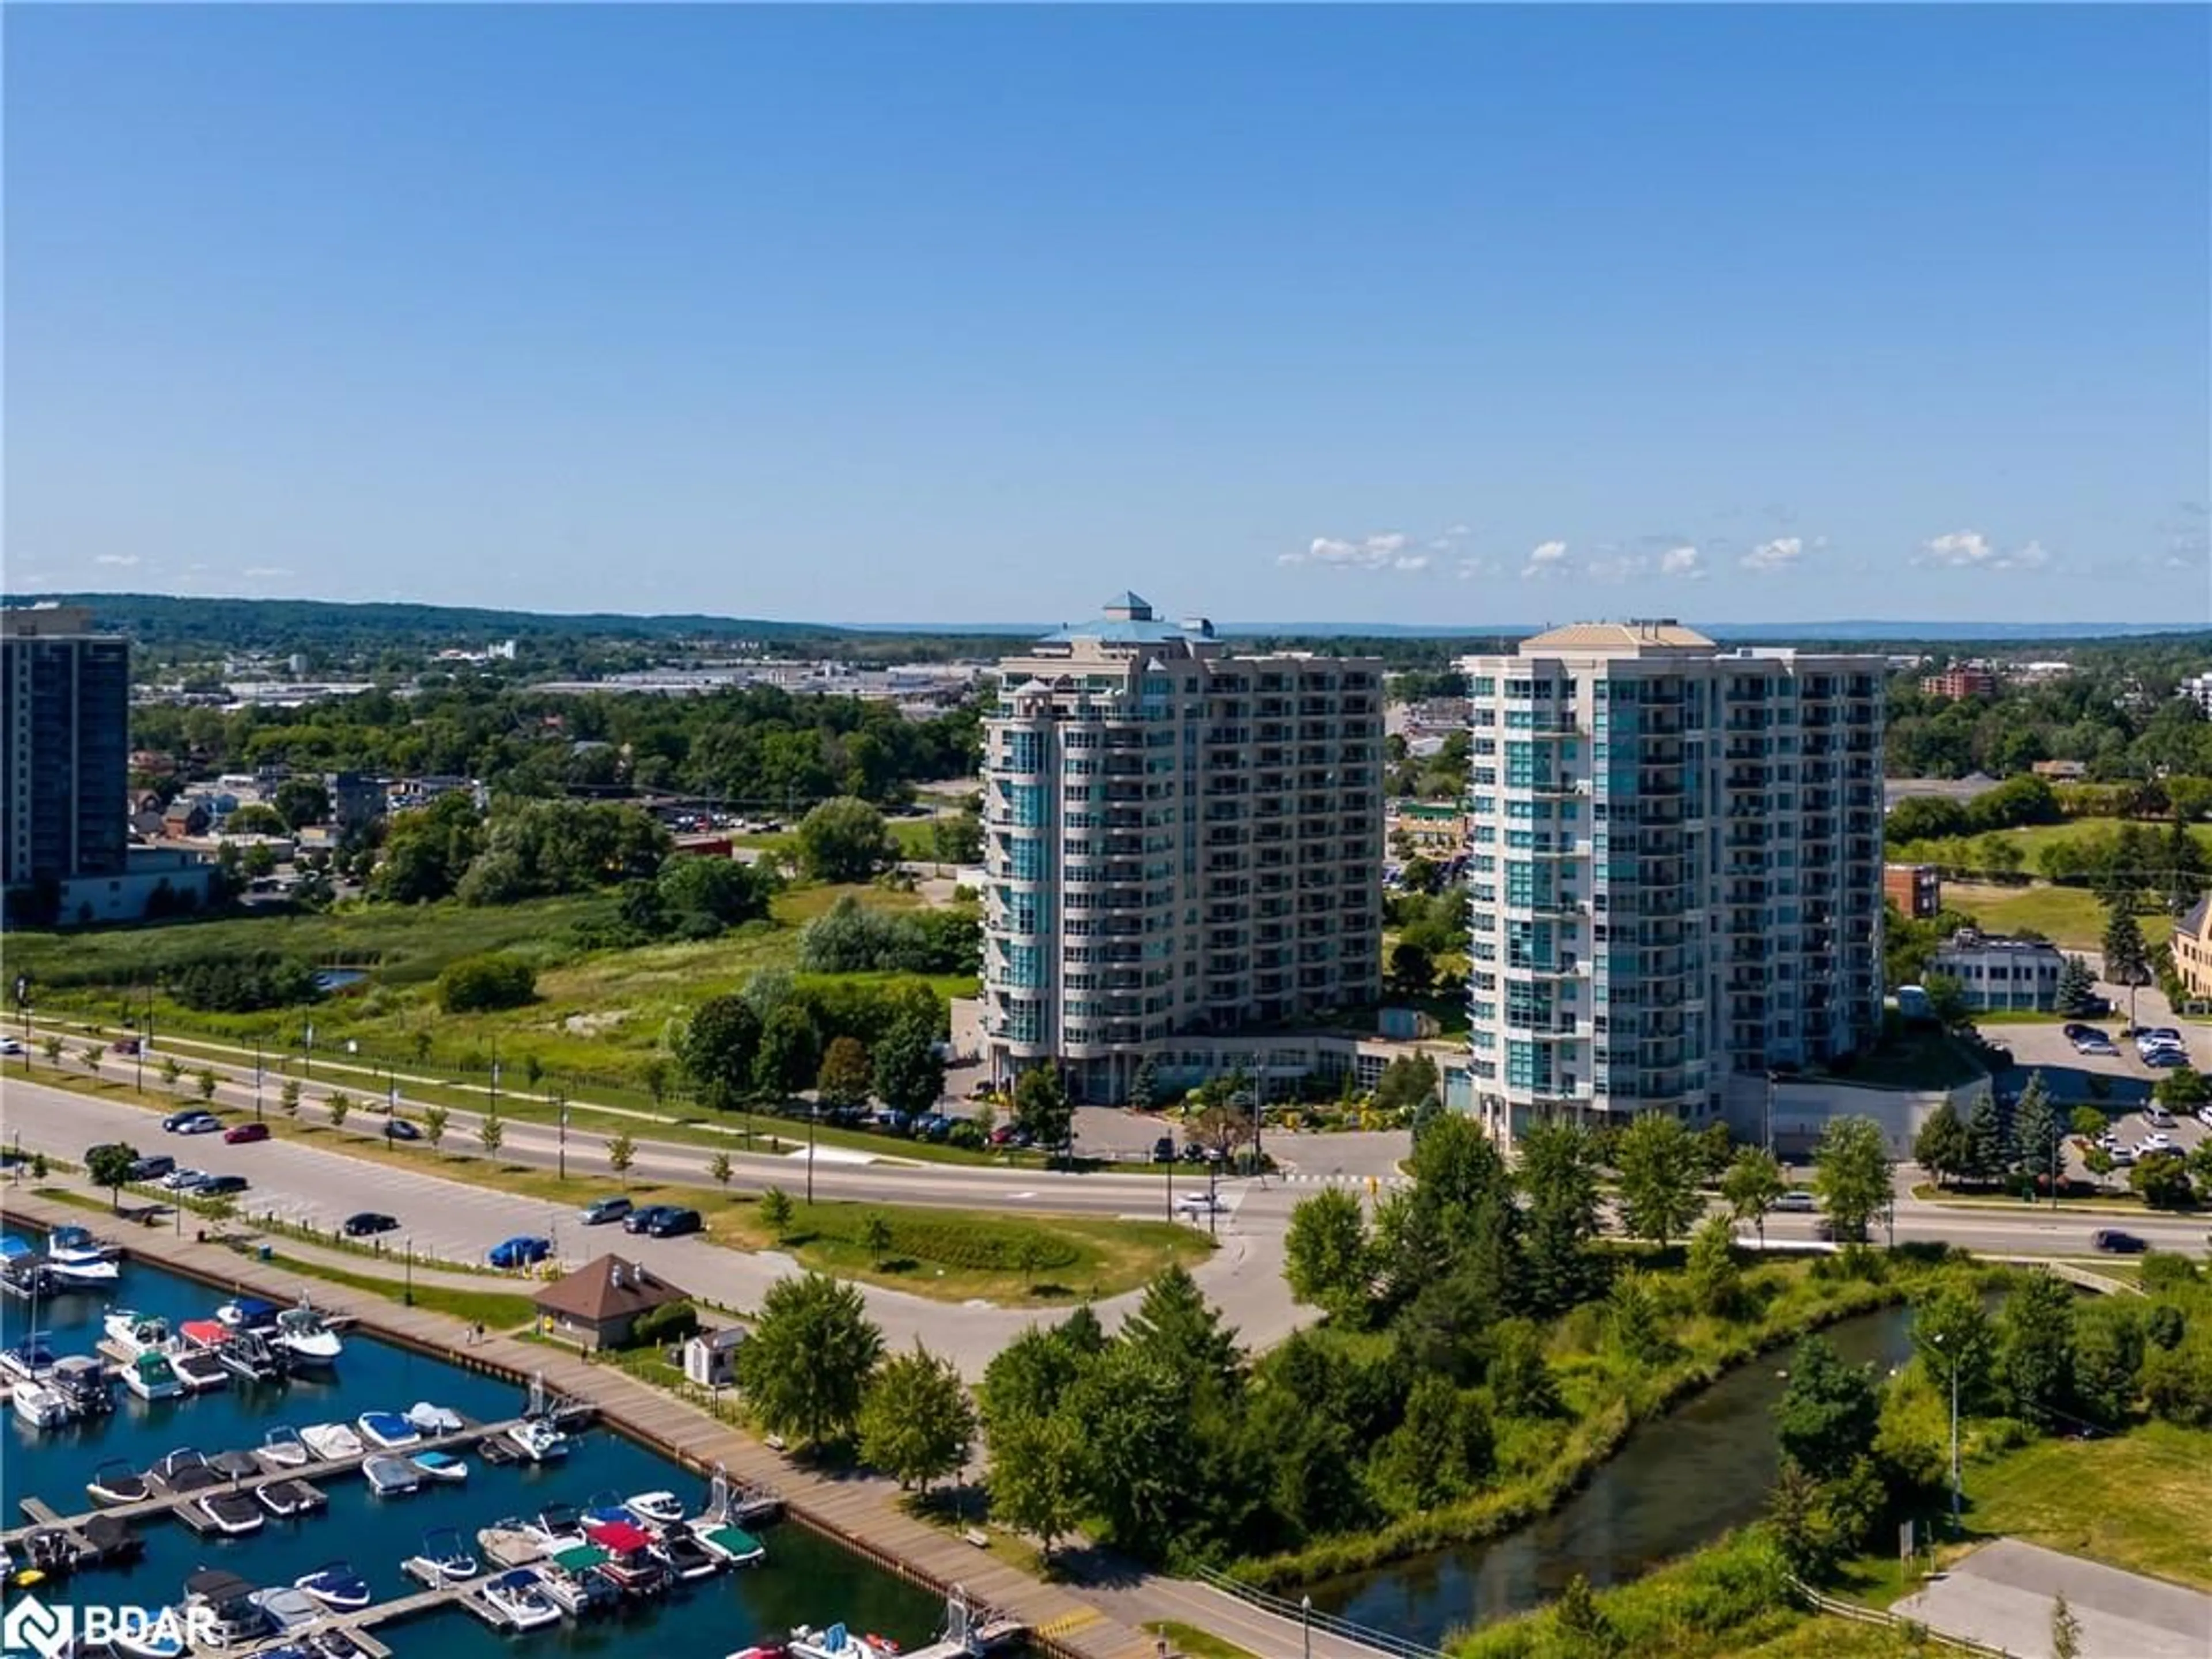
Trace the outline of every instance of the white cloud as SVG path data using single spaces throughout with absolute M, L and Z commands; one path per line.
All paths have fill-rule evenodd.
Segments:
M 257 566 L 244 568 L 239 573 L 242 577 L 249 579 L 268 579 L 289 576 L 294 574 L 290 568 L 283 567 Z
M 1470 527 L 1464 524 L 1455 524 L 1449 526 L 1443 532 L 1445 537 L 1455 539 L 1465 538 L 1472 533 Z
M 1551 540 L 1541 544 L 1532 550 L 1521 574 L 1524 580 L 1545 574 L 1561 568 L 1568 552 L 1568 544 L 1563 540 Z
M 1429 562 L 1425 556 L 1407 552 L 1412 538 L 1402 532 L 1376 532 L 1355 540 L 1324 537 L 1314 538 L 1305 550 L 1279 555 L 1278 563 L 1286 565 L 1315 564 L 1339 569 L 1377 569 L 1419 570 Z
M 1495 574 L 1495 568 L 1490 560 L 1478 556 L 1469 556 L 1461 557 L 1457 562 L 1456 574 L 1460 580 L 1471 580 L 1491 576 Z
M 2048 554 L 2039 541 L 2032 540 L 2015 549 L 2002 549 L 1981 532 L 1964 530 L 1933 538 L 1923 544 L 1917 562 L 1963 569 L 1993 570 L 2038 568 L 2048 563 Z
M 1802 538 L 1793 536 L 1777 538 L 1761 543 L 1743 556 L 1740 562 L 1745 568 L 1766 572 L 1791 569 L 1805 549 Z
M 1659 561 L 1659 573 L 1664 576 L 1700 579 L 1704 573 L 1699 565 L 1700 556 L 1698 549 L 1692 545 L 1685 544 L 1673 547 L 1662 555 Z
M 104 554 L 95 556 L 94 562 L 99 565 L 125 568 L 137 566 L 140 561 L 137 555 Z

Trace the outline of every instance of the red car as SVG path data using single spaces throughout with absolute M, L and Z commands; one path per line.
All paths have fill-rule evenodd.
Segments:
M 228 1144 L 240 1144 L 263 1141 L 270 1138 L 270 1131 L 266 1123 L 257 1121 L 239 1124 L 225 1131 L 223 1139 Z

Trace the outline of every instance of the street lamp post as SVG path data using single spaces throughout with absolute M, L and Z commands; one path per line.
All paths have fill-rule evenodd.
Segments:
M 255 1039 L 254 1100 L 255 1119 L 257 1122 L 263 1121 L 264 1060 L 261 1038 L 257 1035 Z
M 1950 1448 L 1951 1510 L 1954 1536 L 1958 1532 L 1960 1518 L 1962 1488 L 1959 1428 L 1959 1400 L 1960 1372 L 1963 1354 L 1952 1352 L 1944 1346 L 1945 1332 L 1934 1335 L 1933 1341 L 1949 1363 L 1950 1376 Z
M 809 1136 L 805 1176 L 806 1202 L 811 1207 L 814 1200 L 813 1176 L 815 1152 L 819 1108 L 819 1103 L 817 1099 L 809 1102 Z
M 1311 1659 L 1311 1626 L 1312 1601 L 1310 1595 L 1305 1595 L 1301 1599 L 1301 1622 L 1303 1649 L 1304 1659 Z
M 412 1306 L 411 1273 L 412 1270 L 412 1256 L 411 1235 L 405 1240 L 405 1274 L 404 1297 L 404 1305 Z
M 568 1115 L 565 1097 L 556 1091 L 555 1096 L 558 1115 L 557 1174 L 561 1180 L 565 1181 L 565 1155 Z

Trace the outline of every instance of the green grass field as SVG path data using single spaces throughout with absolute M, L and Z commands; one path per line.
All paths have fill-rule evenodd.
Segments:
M 2028 930 L 2041 933 L 2063 947 L 2095 951 L 2100 946 L 2106 914 L 2094 892 L 2086 888 L 2060 887 L 2041 883 L 2019 886 L 1956 881 L 1943 884 L 1945 907 L 1972 915 L 1987 931 L 2009 933 Z M 2154 946 L 2171 938 L 2172 922 L 2166 915 L 2145 914 L 2137 918 L 2146 942 Z
M 2093 1441 L 2043 1440 L 1966 1472 L 1969 1527 L 1981 1537 L 2016 1536 L 2051 1548 L 2212 1591 L 2212 1432 L 2155 1421 L 2115 1438 Z

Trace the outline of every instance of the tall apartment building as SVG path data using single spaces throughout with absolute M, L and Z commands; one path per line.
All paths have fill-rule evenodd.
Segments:
M 1470 1064 L 1474 1104 L 1494 1135 L 1509 1141 L 1534 1116 L 1670 1111 L 1695 1124 L 1724 1113 L 1730 1081 L 1850 1050 L 1877 1033 L 1881 1009 L 1883 660 L 1878 658 L 1723 648 L 1672 621 L 1565 626 L 1523 641 L 1515 655 L 1466 658 L 1473 707 L 1470 798 Z
M 1923 695 L 1954 701 L 1996 696 L 2000 683 L 1992 668 L 1982 664 L 1953 665 L 1938 673 L 1922 677 L 1918 685 Z
M 1169 623 L 1133 593 L 1109 603 L 1101 621 L 1061 629 L 1000 664 L 999 705 L 985 723 L 986 938 L 982 1029 L 994 1076 L 1004 1079 L 1042 1060 L 1061 1061 L 1078 1099 L 1119 1101 L 1146 1055 L 1175 1057 L 1176 1036 L 1285 1022 L 1379 995 L 1382 691 L 1378 662 L 1300 654 L 1233 655 L 1204 619 Z
M 12 910 L 42 891 L 52 900 L 72 878 L 119 876 L 126 866 L 129 726 L 129 649 L 126 639 L 92 633 L 88 610 L 41 606 L 0 610 L 0 868 Z

